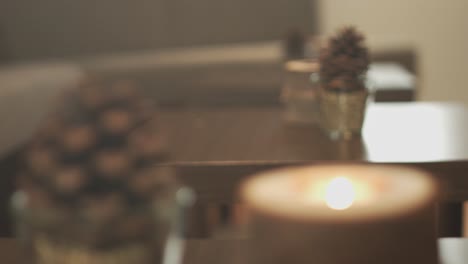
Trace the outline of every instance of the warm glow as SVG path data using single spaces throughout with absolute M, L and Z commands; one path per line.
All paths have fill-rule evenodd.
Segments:
M 328 207 L 332 209 L 339 210 L 344 210 L 350 207 L 353 203 L 356 197 L 356 193 L 352 183 L 350 180 L 344 177 L 338 177 L 331 180 L 326 188 L 325 193 L 325 201 Z
M 419 171 L 397 166 L 365 165 L 316 165 L 311 167 L 288 168 L 261 173 L 246 182 L 243 188 L 243 196 L 250 204 L 252 211 L 299 220 L 306 220 L 323 222 L 328 221 L 338 222 L 371 220 L 385 218 L 392 218 L 397 215 L 401 215 L 418 208 L 426 202 L 433 200 L 437 190 L 436 185 L 428 175 Z

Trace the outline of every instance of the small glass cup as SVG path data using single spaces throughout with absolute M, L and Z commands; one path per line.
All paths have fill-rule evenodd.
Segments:
M 324 89 L 323 85 L 319 91 L 320 125 L 324 131 L 328 134 L 329 138 L 333 140 L 338 140 L 340 139 L 349 140 L 353 138 L 360 138 L 364 122 L 368 104 L 372 102 L 374 97 L 373 84 L 364 75 L 359 78 L 359 82 L 362 86 L 362 89 L 356 90 L 349 90 L 345 89 L 336 91 Z
M 319 77 L 319 61 L 312 59 L 303 59 L 299 60 L 292 60 L 285 63 L 284 67 L 285 75 L 285 79 L 281 94 L 281 100 L 284 105 L 284 117 L 288 122 L 297 123 L 314 123 L 318 122 L 318 116 L 319 110 L 318 101 Z

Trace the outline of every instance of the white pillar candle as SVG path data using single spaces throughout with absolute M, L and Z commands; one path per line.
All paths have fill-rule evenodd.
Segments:
M 392 264 L 437 263 L 437 256 L 433 204 L 437 191 L 437 186 L 430 176 L 420 171 L 404 167 L 361 165 L 329 165 L 282 169 L 261 173 L 249 179 L 242 187 L 241 194 L 250 212 L 253 241 L 251 256 L 252 263 L 261 264 L 271 263 L 363 264 L 367 263 Z

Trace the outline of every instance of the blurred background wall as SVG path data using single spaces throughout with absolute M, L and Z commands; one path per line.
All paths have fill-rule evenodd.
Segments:
M 309 0 L 227 0 L 102 0 L 96 1 L 82 0 L 16 0 L 12 1 L 0 0 L 0 44 L 1 53 L 5 59 L 22 60 L 69 57 L 126 51 L 188 46 L 243 42 L 278 39 L 284 37 L 284 33 L 291 28 L 300 28 L 309 33 L 313 33 L 313 22 Z
M 419 81 L 419 99 L 426 100 L 453 100 L 468 103 L 468 85 L 467 81 L 468 71 L 468 0 L 462 0 L 357 0 L 347 1 L 339 0 L 320 0 L 319 11 L 321 31 L 326 34 L 332 32 L 342 24 L 355 24 L 366 33 L 371 47 L 375 50 L 402 47 L 410 47 L 418 54 Z
M 424 100 L 454 100 L 468 103 L 468 91 L 465 78 L 468 74 L 468 15 L 468 0 L 293 0 L 115 0 L 84 1 L 68 0 L 18 0 L 12 1 L 0 0 L 0 62 L 8 62 L 78 57 L 138 50 L 149 50 L 171 47 L 181 47 L 230 43 L 245 43 L 283 38 L 288 29 L 298 28 L 310 34 L 315 33 L 329 34 L 343 24 L 355 24 L 365 32 L 373 51 L 411 50 L 417 57 L 417 72 L 420 83 L 418 87 L 418 98 Z

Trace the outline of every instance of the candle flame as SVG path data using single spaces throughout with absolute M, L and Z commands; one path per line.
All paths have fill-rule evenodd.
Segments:
M 350 207 L 353 203 L 356 197 L 356 193 L 352 183 L 350 180 L 344 177 L 338 177 L 331 180 L 328 185 L 325 192 L 325 201 L 328 207 L 335 210 L 344 210 Z

